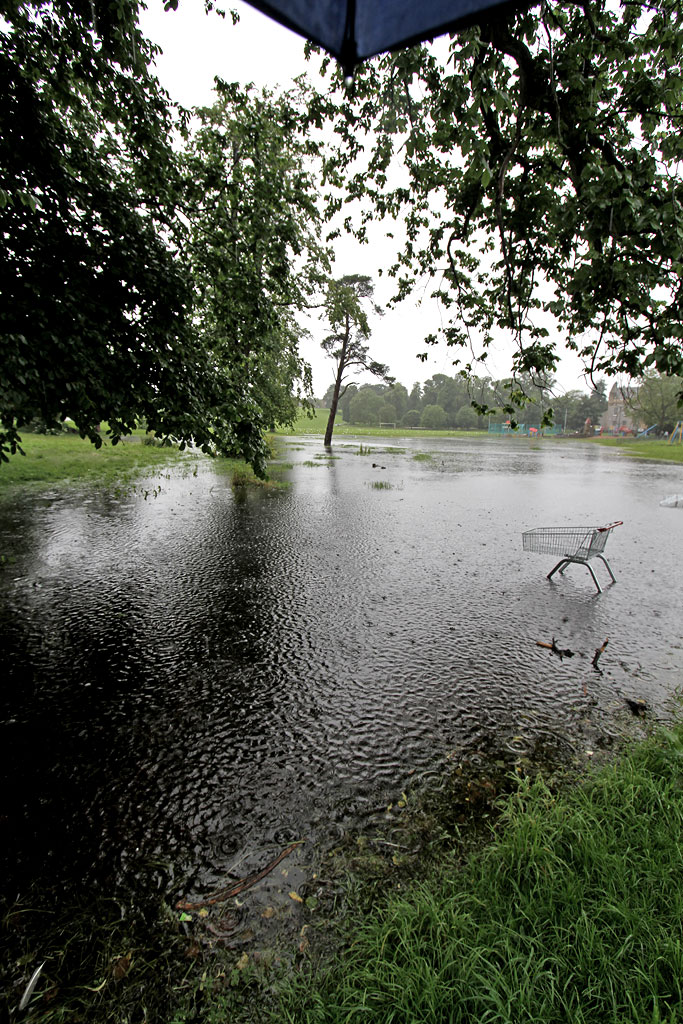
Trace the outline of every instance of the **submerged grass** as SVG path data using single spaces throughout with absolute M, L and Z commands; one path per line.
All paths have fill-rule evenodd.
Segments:
M 436 866 L 425 880 L 394 891 L 371 913 L 361 912 L 350 924 L 348 949 L 326 969 L 289 983 L 276 1019 L 298 1024 L 347 1024 L 361 1020 L 370 1024 L 466 1022 L 601 1024 L 638 1024 L 683 1021 L 683 877 L 681 858 L 683 839 L 683 726 L 631 747 L 580 785 L 554 793 L 542 778 L 522 782 L 505 803 L 492 841 L 461 867 L 450 861 Z
M 28 1024 L 138 1024 L 224 1024 L 228 1021 L 256 1021 L 255 1001 L 263 1003 L 262 977 L 269 969 L 254 964 L 247 970 L 236 969 L 241 952 L 216 946 L 200 923 L 184 924 L 179 914 L 160 899 L 150 898 L 134 906 L 119 899 L 45 891 L 27 893 L 23 900 L 5 907 L 0 919 L 3 956 L 0 960 L 0 1019 Z M 21 1010 L 22 995 L 35 967 L 44 965 L 34 990 Z
M 230 477 L 231 485 L 236 488 L 262 488 L 268 490 L 284 488 L 289 486 L 288 482 L 278 479 L 278 474 L 293 466 L 293 464 L 273 464 L 268 467 L 268 477 L 263 479 L 256 476 L 251 466 L 240 460 L 229 459 L 218 457 L 214 464 L 217 471 Z

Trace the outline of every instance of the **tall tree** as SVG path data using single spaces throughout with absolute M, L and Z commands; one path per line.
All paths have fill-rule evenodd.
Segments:
M 351 382 L 346 387 L 339 399 L 338 404 L 338 411 L 341 410 L 345 422 L 351 422 L 350 409 L 351 403 L 359 389 L 357 384 Z M 330 401 L 334 394 L 334 390 L 336 381 L 331 384 L 331 392 Z
M 603 413 L 607 410 L 608 404 L 605 381 L 599 381 L 595 386 L 591 388 L 588 394 L 584 394 L 581 403 L 581 413 L 584 421 L 589 418 L 594 426 L 600 423 Z
M 363 219 L 356 232 L 364 238 L 369 220 L 381 216 L 404 218 L 406 242 L 393 267 L 398 297 L 406 296 L 424 274 L 437 282 L 436 293 L 445 308 L 444 340 L 484 357 L 492 340 L 506 330 L 516 342 L 510 377 L 513 389 L 520 374 L 545 375 L 556 370 L 560 332 L 548 333 L 553 317 L 591 373 L 639 375 L 650 365 L 665 374 L 683 373 L 683 194 L 680 171 L 683 154 L 683 8 L 677 0 L 578 0 L 546 0 L 510 17 L 498 17 L 453 37 L 446 61 L 421 47 L 371 61 L 357 74 L 351 98 L 345 99 L 337 78 L 326 108 L 344 145 L 328 168 L 328 181 L 340 185 L 342 171 L 349 175 L 347 195 L 363 200 Z M 331 210 L 339 207 L 339 193 L 330 191 Z M 464 370 L 471 372 L 474 364 L 464 356 Z
M 371 333 L 364 303 L 380 316 L 382 310 L 372 302 L 374 287 L 370 277 L 362 275 L 351 275 L 329 282 L 325 304 L 325 317 L 331 332 L 321 343 L 323 349 L 335 363 L 335 376 L 334 389 L 324 441 L 325 446 L 331 444 L 338 404 L 346 389 L 349 375 L 365 371 L 380 378 L 388 384 L 393 384 L 394 378 L 389 375 L 389 366 L 371 359 L 366 343 Z
M 585 410 L 583 399 L 589 397 L 579 390 L 571 390 L 553 398 L 553 410 L 555 423 L 565 431 L 577 431 L 583 427 L 587 418 L 593 419 Z
M 334 382 L 332 382 L 327 389 L 322 399 L 322 407 L 329 409 L 334 393 Z
M 404 385 L 400 383 L 396 383 L 392 387 L 388 397 L 395 409 L 396 419 L 401 420 L 408 408 L 409 396 L 407 390 Z
M 126 1 L 78 3 L 67 0 L 19 0 L 2 6 L 4 21 L 0 35 L 0 262 L 2 373 L 0 388 L 0 452 L 16 451 L 19 424 L 37 416 L 50 423 L 71 415 L 82 432 L 99 445 L 98 423 L 107 419 L 114 439 L 130 431 L 141 415 L 160 433 L 189 436 L 189 424 L 201 419 L 207 394 L 213 392 L 214 378 L 201 353 L 194 354 L 189 318 L 191 292 L 186 271 L 175 255 L 179 224 L 175 216 L 180 175 L 169 140 L 176 122 L 166 97 L 148 69 L 153 50 L 137 29 L 137 4 Z M 199 430 L 199 442 L 209 438 Z
M 350 404 L 350 423 L 368 426 L 379 426 L 381 418 L 381 411 L 384 405 L 384 397 L 373 385 L 362 385 L 355 394 Z
M 209 111 L 182 159 L 170 145 L 175 132 L 187 136 L 187 117 L 173 107 L 150 70 L 154 49 L 137 29 L 138 0 L 18 0 L 4 4 L 0 38 L 0 309 L 0 456 L 17 449 L 20 425 L 36 417 L 51 424 L 72 416 L 82 434 L 100 445 L 99 422 L 106 419 L 114 443 L 143 417 L 158 434 L 249 459 L 259 473 L 265 471 L 263 428 L 291 415 L 297 388 L 306 393 L 310 374 L 297 353 L 298 333 L 292 314 L 301 302 L 318 256 L 310 174 L 302 163 L 315 155 L 313 142 L 296 143 L 298 124 L 294 101 L 256 98 L 224 86 L 215 118 Z
M 668 377 L 649 370 L 640 386 L 634 390 L 626 404 L 638 419 L 650 426 L 656 425 L 660 433 L 670 433 L 678 420 L 683 419 L 683 404 L 679 397 L 683 392 L 683 379 L 676 377 Z
M 189 141 L 184 157 L 187 193 L 184 211 L 190 223 L 188 251 L 195 289 L 195 326 L 201 343 L 221 369 L 225 380 L 225 416 L 239 406 L 243 423 L 258 427 L 259 440 L 264 429 L 294 422 L 302 400 L 312 400 L 310 367 L 299 357 L 300 334 L 294 314 L 308 306 L 330 267 L 319 239 L 320 216 L 315 201 L 317 193 L 313 177 L 315 148 L 299 134 L 298 96 L 295 91 L 276 96 L 216 80 L 217 100 L 213 107 L 196 111 L 201 123 Z M 252 442 L 248 457 L 258 457 Z M 257 462 L 261 465 L 263 441 Z
M 422 399 L 422 388 L 420 382 L 415 382 L 409 394 L 408 407 L 409 410 L 419 410 Z

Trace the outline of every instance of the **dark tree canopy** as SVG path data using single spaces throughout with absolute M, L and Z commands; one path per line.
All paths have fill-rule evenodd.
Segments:
M 589 373 L 640 375 L 650 366 L 667 375 L 683 371 L 683 193 L 679 163 L 683 154 L 683 7 L 675 0 L 613 2 L 609 0 L 548 0 L 525 11 L 454 36 L 445 61 L 420 46 L 370 63 L 358 72 L 350 98 L 336 76 L 329 96 L 313 106 L 313 117 L 333 117 L 340 150 L 327 166 L 331 212 L 341 210 L 343 197 L 361 200 L 363 214 L 355 229 L 362 240 L 373 217 L 403 218 L 407 237 L 392 269 L 399 297 L 409 294 L 418 282 L 430 277 L 444 308 L 443 338 L 463 350 L 456 356 L 464 372 L 469 372 L 494 338 L 507 331 L 517 342 L 510 375 L 514 386 L 523 373 L 542 377 L 556 368 L 560 333 L 580 353 Z
M 99 443 L 99 420 L 108 420 L 114 436 L 128 432 L 142 415 L 159 432 L 185 435 L 200 411 L 204 366 L 192 357 L 192 338 L 187 317 L 191 295 L 188 278 L 173 252 L 178 174 L 169 139 L 173 123 L 167 99 L 149 72 L 150 47 L 137 30 L 134 5 L 124 3 L 13 3 L 5 13 L 7 25 L 0 34 L 0 267 L 2 370 L 0 408 L 3 440 L 14 444 L 17 424 L 38 416 L 48 422 L 71 416 L 83 432 Z
M 308 370 L 297 355 L 298 332 L 292 315 L 315 282 L 315 263 L 326 260 L 315 239 L 315 187 L 302 162 L 314 159 L 315 149 L 297 130 L 301 116 L 285 97 L 275 102 L 223 86 L 215 109 L 203 113 L 201 127 L 182 158 L 171 147 L 172 132 L 188 137 L 187 117 L 173 106 L 149 70 L 153 49 L 138 31 L 136 0 L 20 0 L 5 6 L 6 23 L 0 26 L 0 314 L 0 453 L 16 449 L 19 426 L 37 417 L 50 424 L 71 416 L 83 435 L 100 445 L 99 423 L 107 420 L 114 443 L 142 418 L 158 434 L 249 459 L 259 473 L 265 468 L 264 428 L 292 417 L 293 392 L 310 390 Z

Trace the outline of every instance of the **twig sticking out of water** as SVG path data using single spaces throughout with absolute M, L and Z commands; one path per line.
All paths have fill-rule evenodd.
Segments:
M 196 910 L 222 902 L 238 894 L 254 885 L 273 870 L 278 864 L 296 848 L 303 843 L 303 839 L 290 845 L 261 870 L 245 877 L 227 889 L 222 890 L 196 902 L 181 900 L 176 903 L 176 909 L 183 910 Z
M 599 667 L 598 662 L 600 657 L 604 652 L 609 642 L 609 638 L 606 638 L 601 647 L 596 649 L 592 660 L 592 665 L 596 670 L 601 671 Z
M 561 649 L 557 646 L 555 638 L 553 636 L 551 644 L 537 640 L 536 645 L 543 648 L 548 649 L 553 653 L 560 657 L 561 661 L 565 657 L 569 658 L 574 656 L 574 652 L 569 649 Z

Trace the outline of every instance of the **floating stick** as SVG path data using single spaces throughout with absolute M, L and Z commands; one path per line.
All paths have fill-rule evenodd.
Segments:
M 609 638 L 606 638 L 601 647 L 596 649 L 592 661 L 592 665 L 594 668 L 599 670 L 598 662 L 600 657 L 604 652 L 609 642 Z
M 176 903 L 176 909 L 183 910 L 196 910 L 222 902 L 238 894 L 254 885 L 273 870 L 277 865 L 297 847 L 302 844 L 303 839 L 292 844 L 284 850 L 263 869 L 245 877 L 227 889 L 222 890 L 196 902 L 192 902 L 181 900 Z

